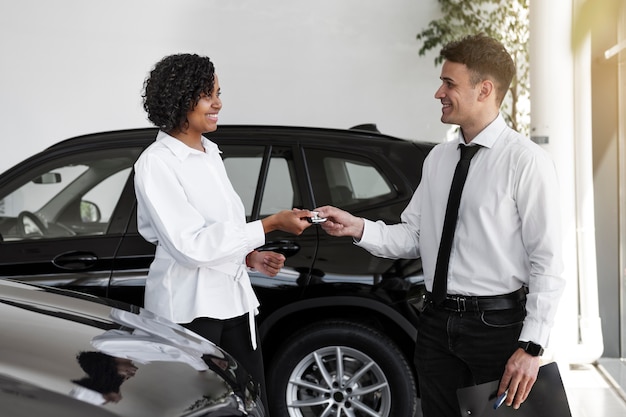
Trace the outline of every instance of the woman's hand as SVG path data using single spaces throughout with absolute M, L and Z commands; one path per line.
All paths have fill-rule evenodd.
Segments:
M 251 251 L 246 257 L 246 265 L 270 277 L 276 276 L 277 274 L 284 265 L 285 260 L 285 256 L 279 253 L 270 251 Z
M 275 230 L 279 230 L 297 235 L 300 235 L 306 229 L 311 226 L 307 218 L 312 216 L 311 211 L 294 208 L 291 210 L 282 210 L 261 220 L 264 228 L 265 234 Z

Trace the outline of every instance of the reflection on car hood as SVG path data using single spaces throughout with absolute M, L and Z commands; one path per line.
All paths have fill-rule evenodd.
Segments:
M 70 297 L 48 289 L 0 280 L 0 326 L 3 335 L 0 341 L 0 380 L 3 415 L 6 411 L 4 404 L 11 398 L 32 398 L 22 407 L 12 407 L 10 416 L 55 415 L 47 412 L 36 412 L 37 406 L 50 411 L 59 409 L 59 415 L 128 416 L 261 416 L 256 399 L 256 386 L 233 358 L 215 345 L 182 327 L 156 316 L 144 309 L 111 307 L 103 300 L 92 301 L 83 296 Z M 63 413 L 63 409 L 87 410 L 93 410 L 79 414 Z
M 111 320 L 135 330 L 131 332 L 124 330 L 110 330 L 92 339 L 92 345 L 98 350 L 112 356 L 125 358 L 142 364 L 158 361 L 181 362 L 186 363 L 198 371 L 205 371 L 209 369 L 208 365 L 203 359 L 203 355 L 221 359 L 225 358 L 224 352 L 208 341 L 182 327 L 172 323 L 143 309 L 137 314 L 119 309 L 113 308 L 110 314 Z
M 27 416 L 68 417 L 113 417 L 116 415 L 103 408 L 95 407 L 88 403 L 37 386 L 28 382 L 20 380 L 4 374 L 0 374 L 0 402 L 3 415 L 8 417 Z

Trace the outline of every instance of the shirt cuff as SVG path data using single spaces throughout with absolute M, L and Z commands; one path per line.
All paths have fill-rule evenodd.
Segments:
M 523 327 L 518 340 L 523 341 L 529 341 L 540 345 L 544 348 L 546 348 L 549 340 L 550 332 L 550 328 L 535 321 L 526 319 L 524 322 Z
M 363 218 L 364 224 L 363 233 L 360 240 L 354 239 L 354 243 L 363 248 L 367 250 L 372 250 L 376 251 L 380 245 L 380 241 L 381 243 L 383 238 L 382 239 L 381 229 L 377 223 L 373 221 Z
M 247 240 L 246 245 L 247 243 L 247 253 L 265 244 L 266 239 L 263 227 L 261 220 L 250 222 L 245 224 L 245 235 Z

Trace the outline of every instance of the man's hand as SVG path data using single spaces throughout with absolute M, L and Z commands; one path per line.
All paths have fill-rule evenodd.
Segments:
M 360 240 L 363 234 L 364 226 L 364 220 L 345 211 L 332 206 L 324 206 L 314 210 L 319 213 L 319 216 L 327 219 L 324 223 L 321 223 L 321 227 L 331 236 L 350 236 L 358 240 Z
M 508 389 L 508 393 L 505 402 L 507 406 L 513 406 L 514 409 L 518 409 L 522 403 L 526 400 L 537 378 L 540 364 L 540 357 L 536 357 L 529 354 L 520 348 L 515 351 L 506 364 L 504 373 L 499 385 L 498 396 L 502 394 Z
M 282 254 L 270 251 L 251 251 L 246 257 L 246 265 L 270 277 L 275 277 L 283 266 L 286 258 Z

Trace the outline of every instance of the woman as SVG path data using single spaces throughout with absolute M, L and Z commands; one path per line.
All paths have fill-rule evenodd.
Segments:
M 150 121 L 160 128 L 156 140 L 140 156 L 135 165 L 135 187 L 138 205 L 137 212 L 139 233 L 148 241 L 157 245 L 155 258 L 150 268 L 146 284 L 145 303 L 146 309 L 183 325 L 219 345 L 235 357 L 261 385 L 265 397 L 263 365 L 254 319 L 259 303 L 253 291 L 246 267 L 255 269 L 271 277 L 275 276 L 284 264 L 284 256 L 274 252 L 258 252 L 253 249 L 265 244 L 265 234 L 276 229 L 300 235 L 309 225 L 307 218 L 312 214 L 307 210 L 285 210 L 258 221 L 246 223 L 244 207 L 229 181 L 217 146 L 202 135 L 217 130 L 218 114 L 222 107 L 218 79 L 211 59 L 193 54 L 178 54 L 166 57 L 156 64 L 144 84 L 144 107 Z

